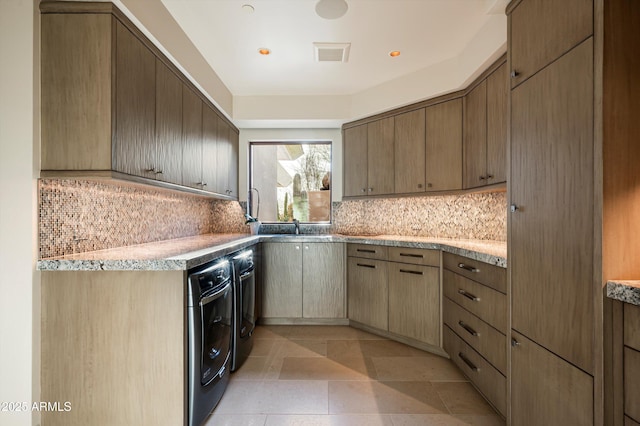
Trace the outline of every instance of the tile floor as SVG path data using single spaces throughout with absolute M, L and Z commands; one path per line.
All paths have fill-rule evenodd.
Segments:
M 468 382 L 452 362 L 441 357 L 349 327 L 317 326 L 260 326 L 256 329 L 252 355 L 237 372 L 232 374 L 230 383 L 221 401 L 204 426 L 282 426 L 287 425 L 308 426 L 356 426 L 479 425 L 484 426 L 505 425 L 503 421 Z

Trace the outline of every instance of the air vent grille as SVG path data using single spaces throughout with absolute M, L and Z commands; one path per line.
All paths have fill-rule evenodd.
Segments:
M 350 43 L 314 43 L 315 59 L 318 62 L 347 62 L 349 57 Z

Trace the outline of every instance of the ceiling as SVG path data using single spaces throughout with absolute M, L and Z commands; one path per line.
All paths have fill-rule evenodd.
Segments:
M 503 14 L 506 1 L 486 0 L 347 0 L 349 9 L 343 17 L 331 20 L 321 18 L 315 12 L 316 0 L 161 0 L 164 5 L 234 96 L 351 95 L 447 60 L 461 53 L 474 37 L 494 14 Z M 348 62 L 315 62 L 313 42 L 351 43 Z M 272 53 L 267 56 L 259 55 L 258 48 L 268 47 Z M 394 59 L 387 54 L 393 50 L 400 50 L 402 54 Z M 251 5 L 254 11 L 249 14 L 242 5 Z
M 509 0 L 346 0 L 349 9 L 344 16 L 334 20 L 323 19 L 315 13 L 316 0 L 101 0 L 114 2 L 239 128 L 340 128 L 343 123 L 462 89 L 506 51 L 506 17 L 504 11 Z M 314 43 L 350 43 L 350 51 L 347 63 L 315 61 Z M 268 47 L 272 53 L 267 56 L 259 55 L 258 49 Z M 394 58 L 388 56 L 391 50 L 401 50 L 401 56 Z M 244 5 L 252 5 L 253 13 L 247 13 Z

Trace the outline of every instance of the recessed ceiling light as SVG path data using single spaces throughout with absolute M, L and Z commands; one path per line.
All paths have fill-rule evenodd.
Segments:
M 244 13 L 245 12 L 246 14 L 250 14 L 254 12 L 254 10 L 255 10 L 253 6 L 249 4 L 245 4 L 241 7 Z
M 401 52 L 396 50 L 397 51 L 391 51 L 389 52 L 389 56 L 393 57 L 397 57 L 400 56 Z
M 271 53 L 270 49 L 266 48 L 263 47 L 263 48 L 258 49 L 258 53 L 262 54 L 260 55 L 265 55 L 265 56 L 270 54 Z
M 336 19 L 342 17 L 346 13 L 348 9 L 348 5 L 345 0 L 320 0 L 316 3 L 315 10 L 317 15 L 325 19 Z

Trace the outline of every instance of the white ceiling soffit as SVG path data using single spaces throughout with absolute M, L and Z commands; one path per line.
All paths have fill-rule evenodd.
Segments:
M 503 11 L 508 0 L 347 0 L 348 10 L 344 16 L 330 20 L 320 18 L 315 11 L 316 0 L 154 0 L 162 3 L 233 96 L 232 118 L 236 125 L 254 127 L 270 120 L 298 123 L 308 120 L 331 121 L 338 126 L 345 121 L 459 89 L 478 69 L 506 50 L 506 18 Z M 351 45 L 347 62 L 317 62 L 311 45 L 319 40 L 330 43 L 349 41 Z M 323 110 L 316 107 L 297 108 L 314 102 L 317 97 L 339 99 L 339 104 L 334 103 Z M 256 116 L 253 105 L 257 99 L 260 105 L 271 105 L 266 112 L 262 108 Z M 262 47 L 268 47 L 272 53 L 267 56 L 258 55 L 257 50 Z M 392 59 L 388 54 L 391 50 L 401 50 L 401 56 Z M 253 13 L 246 13 L 245 3 L 253 6 Z M 145 3 L 137 0 L 122 0 L 126 3 Z M 471 59 L 462 58 L 471 52 Z

